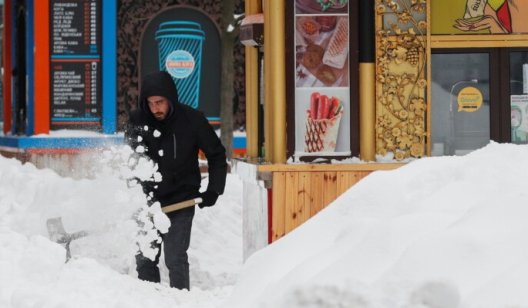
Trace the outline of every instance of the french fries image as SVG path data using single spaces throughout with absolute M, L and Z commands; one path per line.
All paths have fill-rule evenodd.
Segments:
M 334 152 L 336 147 L 337 138 L 340 121 L 343 113 L 343 104 L 337 97 L 333 96 L 322 95 L 318 92 L 312 92 L 310 99 L 310 107 L 307 111 L 307 117 L 305 137 L 305 152 L 311 153 L 316 152 Z

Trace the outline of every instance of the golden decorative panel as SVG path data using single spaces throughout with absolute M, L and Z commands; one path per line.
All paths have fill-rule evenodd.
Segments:
M 384 156 L 392 152 L 396 160 L 401 160 L 411 157 L 420 157 L 425 155 L 426 135 L 426 120 L 427 104 L 426 100 L 427 28 L 426 0 L 376 0 L 376 145 L 376 154 Z

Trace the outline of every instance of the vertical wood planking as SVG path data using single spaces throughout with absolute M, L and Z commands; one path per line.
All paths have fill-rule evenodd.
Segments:
M 337 198 L 337 172 L 333 171 L 328 171 L 330 172 L 324 172 L 323 177 L 323 203 L 322 208 L 326 207 L 327 206 Z
M 311 216 L 311 174 L 310 172 L 299 172 L 299 182 L 298 201 L 299 199 L 298 208 L 298 215 L 301 223 L 307 221 Z
M 272 195 L 271 232 L 271 240 L 275 241 L 294 229 L 309 219 L 362 179 L 371 173 L 371 171 L 277 171 L 273 173 Z
M 298 214 L 298 193 L 299 189 L 298 184 L 298 172 L 286 172 L 285 195 L 285 232 L 288 233 L 300 224 Z
M 349 186 L 347 189 L 351 187 L 357 183 L 357 182 L 361 180 L 362 176 L 362 171 L 356 171 L 354 172 L 350 172 L 348 175 Z
M 358 171 L 356 176 L 357 178 L 355 182 L 353 184 L 357 183 L 359 181 L 370 174 L 372 172 L 370 171 Z
M 323 172 L 311 172 L 311 195 L 310 212 L 310 216 L 314 216 L 318 212 L 324 207 L 323 202 Z
M 337 189 L 336 191 L 337 197 L 339 196 L 347 190 L 350 186 L 349 175 L 353 172 L 344 171 L 340 171 L 338 172 L 337 173 Z
M 285 204 L 286 182 L 286 172 L 273 172 L 273 182 L 272 186 L 273 192 L 272 199 L 272 240 L 274 241 L 282 237 L 285 233 Z

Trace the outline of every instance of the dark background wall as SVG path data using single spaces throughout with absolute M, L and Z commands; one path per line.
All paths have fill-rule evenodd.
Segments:
M 118 80 L 117 84 L 118 130 L 123 130 L 124 125 L 128 120 L 128 112 L 136 108 L 139 94 L 139 53 L 141 36 L 147 25 L 149 20 L 161 11 L 173 6 L 181 5 L 192 6 L 201 10 L 206 14 L 219 26 L 223 1 L 217 0 L 118 0 L 118 48 L 117 72 Z M 234 54 L 235 60 L 233 67 L 235 71 L 235 81 L 233 86 L 235 91 L 234 104 L 234 130 L 245 128 L 245 89 L 244 48 L 237 38 Z M 236 0 L 236 15 L 244 12 L 244 0 Z

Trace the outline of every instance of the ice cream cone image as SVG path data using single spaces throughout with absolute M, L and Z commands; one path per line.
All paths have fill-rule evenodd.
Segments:
M 339 126 L 343 112 L 343 106 L 341 102 L 338 98 L 334 97 L 329 98 L 325 95 L 321 95 L 317 92 L 313 92 L 311 96 L 310 108 L 307 112 L 307 118 L 305 136 L 305 152 L 311 153 L 316 152 L 334 152 L 336 148 Z

